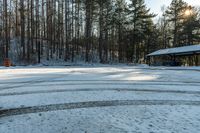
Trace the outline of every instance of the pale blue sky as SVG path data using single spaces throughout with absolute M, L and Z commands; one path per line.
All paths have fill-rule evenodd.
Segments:
M 156 21 L 162 13 L 161 12 L 161 8 L 164 4 L 166 7 L 169 6 L 172 0 L 145 0 L 145 3 L 148 5 L 146 6 L 152 10 L 150 11 L 156 14 L 158 14 L 158 15 L 154 20 Z M 184 0 L 184 1 L 193 6 L 199 6 L 200 8 L 200 0 Z M 127 0 L 128 3 L 129 0 Z
M 145 0 L 146 3 L 149 8 L 151 8 L 151 12 L 155 12 L 153 13 L 158 14 L 160 15 L 161 13 L 161 8 L 164 4 L 166 7 L 169 6 L 172 0 Z M 186 2 L 194 6 L 200 6 L 200 0 L 183 0 Z

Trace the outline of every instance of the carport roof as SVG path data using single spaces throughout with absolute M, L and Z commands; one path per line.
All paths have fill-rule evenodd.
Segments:
M 147 57 L 153 56 L 168 55 L 177 55 L 175 56 L 187 55 L 200 54 L 200 44 L 198 45 L 194 45 L 179 47 L 173 48 L 163 49 L 159 50 L 147 55 Z

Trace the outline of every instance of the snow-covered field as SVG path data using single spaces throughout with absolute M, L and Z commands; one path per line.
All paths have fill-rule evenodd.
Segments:
M 200 67 L 191 67 L 187 68 L 177 67 L 169 68 L 165 67 L 129 66 L 103 66 L 99 65 L 97 66 L 55 67 L 22 67 L 8 68 L 0 67 L 0 133 L 89 133 L 153 133 L 196 133 L 200 131 Z

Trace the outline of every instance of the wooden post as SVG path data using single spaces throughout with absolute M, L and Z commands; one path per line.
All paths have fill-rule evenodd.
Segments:
M 151 56 L 148 56 L 147 58 L 147 62 L 150 67 L 151 65 Z
M 10 67 L 11 65 L 11 60 L 7 58 L 5 58 L 4 61 L 4 66 L 6 67 Z
M 198 54 L 195 54 L 195 66 L 198 66 L 199 65 L 199 61 Z

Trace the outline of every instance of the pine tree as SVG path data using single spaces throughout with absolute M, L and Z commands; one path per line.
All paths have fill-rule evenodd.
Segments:
M 3 18 L 4 20 L 4 25 L 5 37 L 4 35 L 5 39 L 5 58 L 8 58 L 9 46 L 9 37 L 8 33 L 9 35 L 8 30 L 8 9 L 7 11 L 8 5 L 7 0 L 3 0 L 3 2 L 4 14 L 5 14 Z
M 91 41 L 92 37 L 92 25 L 93 21 L 94 5 L 94 1 L 92 0 L 85 0 L 85 23 L 86 23 L 85 26 L 85 49 L 86 47 L 85 56 L 85 60 L 86 62 L 90 62 L 90 57 L 89 57 L 91 52 L 90 51 L 92 40 Z
M 97 0 L 97 1 L 99 8 L 99 14 L 98 12 L 99 20 L 99 58 L 101 63 L 104 63 L 108 61 L 108 38 L 109 38 L 108 36 L 109 28 L 111 20 L 109 19 L 112 15 L 111 16 L 112 6 L 112 1 L 110 0 Z
M 185 14 L 184 10 L 186 9 L 187 4 L 182 0 L 172 0 L 172 1 L 166 12 L 167 18 L 168 16 L 168 21 L 172 23 L 174 25 L 173 28 L 173 33 L 172 31 L 173 37 L 173 45 L 174 47 L 179 45 L 179 41 L 178 39 L 180 36 L 179 35 L 182 25 L 182 21 L 184 18 L 184 12 Z
M 198 41 L 200 38 L 197 34 L 198 34 L 197 32 L 200 28 L 200 23 L 197 18 L 198 13 L 197 12 L 194 7 L 190 6 L 186 6 L 188 7 L 185 10 L 185 18 L 183 22 L 183 28 L 180 34 L 180 38 L 181 42 L 183 45 L 187 45 L 198 44 Z
M 23 52 L 22 56 L 22 59 L 26 59 L 25 58 L 26 53 L 25 50 L 26 52 L 25 47 L 26 49 L 25 44 L 25 17 L 24 12 L 25 14 L 24 0 L 20 0 L 20 18 L 21 22 L 20 20 L 21 32 L 21 39 L 20 37 L 21 41 L 21 45 L 23 50 L 22 54 Z
M 0 59 L 1 61 L 3 59 L 4 51 L 5 53 L 4 49 L 3 40 L 2 42 L 3 38 L 3 1 L 0 1 L 0 41 L 1 39 L 0 44 Z
M 129 6 L 129 17 L 130 17 L 129 21 L 130 27 L 132 30 L 132 37 L 133 43 L 131 47 L 129 48 L 134 49 L 129 51 L 131 52 L 130 55 L 133 56 L 134 54 L 134 58 L 135 62 L 138 62 L 139 60 L 139 53 L 140 55 L 138 48 L 139 50 L 140 45 L 143 41 L 143 38 L 145 35 L 143 26 L 148 25 L 148 21 L 146 21 L 156 16 L 150 12 L 149 14 L 150 10 L 149 8 L 148 10 L 145 4 L 144 0 L 131 0 L 131 4 Z M 133 60 L 132 58 L 131 60 Z
M 125 0 L 116 0 L 115 6 L 115 10 L 113 14 L 112 22 L 113 22 L 115 29 L 116 27 L 117 32 L 117 36 L 118 50 L 118 61 L 122 63 L 124 60 L 124 54 L 123 56 L 124 51 L 123 38 L 124 34 L 122 33 L 125 31 L 126 15 L 127 17 L 126 12 L 126 5 L 127 7 Z

